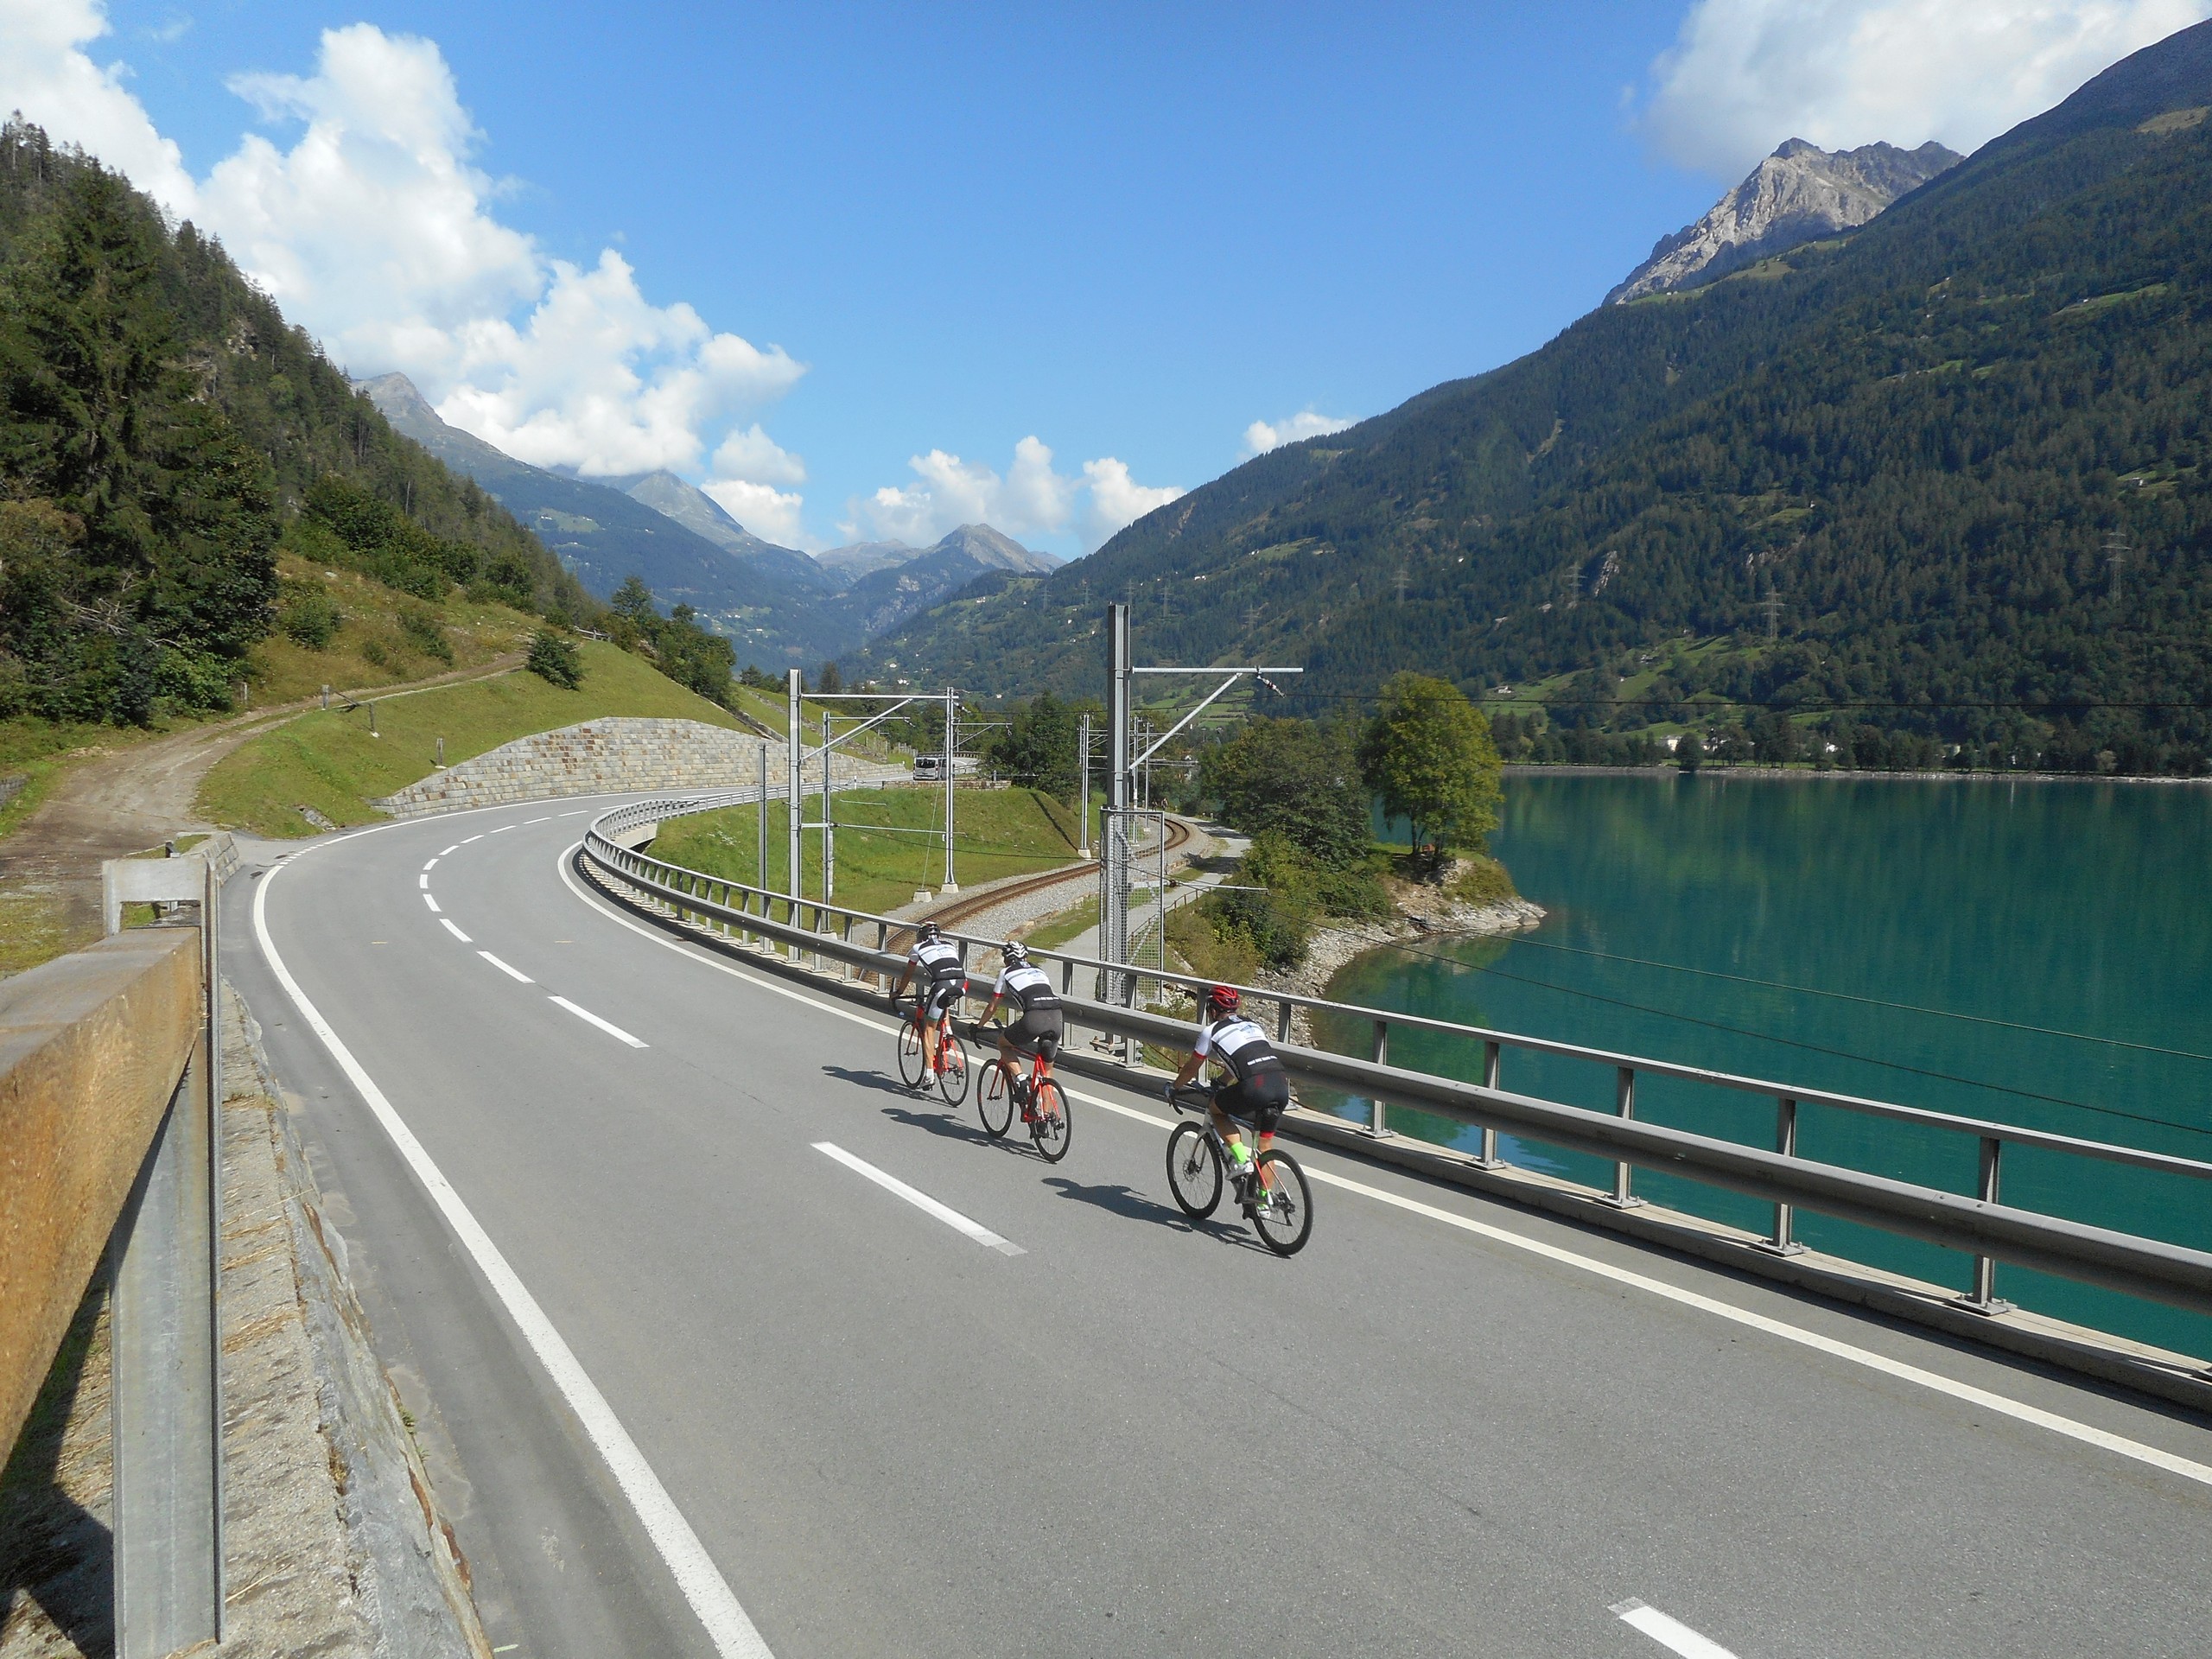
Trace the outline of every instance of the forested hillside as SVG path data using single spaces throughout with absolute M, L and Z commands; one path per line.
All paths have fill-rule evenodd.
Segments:
M 1442 385 L 1358 428 L 1273 452 L 1136 523 L 1094 556 L 1041 580 L 990 575 L 853 660 L 857 669 L 1002 691 L 1096 690 L 1099 601 L 1131 600 L 1146 660 L 1306 662 L 1294 697 L 1316 710 L 1358 702 L 1396 668 L 1441 673 L 1515 709 L 1520 734 L 1757 727 L 1771 753 L 1827 740 L 1861 752 L 2127 771 L 2202 771 L 2212 732 L 2212 24 L 2142 52 L 1847 236 L 1794 250 L 1707 288 L 1595 311 L 1540 351 L 1488 375 Z
M 273 626 L 279 547 L 433 598 L 455 587 L 547 613 L 595 609 L 570 575 L 497 503 L 394 432 L 211 240 L 187 224 L 171 228 L 152 201 L 92 160 L 54 147 L 38 129 L 14 122 L 0 131 L 0 715 L 143 723 L 161 709 L 224 708 L 251 649 Z

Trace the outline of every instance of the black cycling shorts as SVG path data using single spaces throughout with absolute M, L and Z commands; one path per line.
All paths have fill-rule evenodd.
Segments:
M 932 980 L 922 994 L 925 1016 L 931 1020 L 942 1018 L 957 1001 L 964 991 L 965 981 L 963 976 L 954 976 L 949 978 Z
M 1246 1081 L 1227 1083 L 1216 1090 L 1213 1096 L 1215 1106 L 1233 1118 L 1247 1120 L 1262 1135 L 1272 1134 L 1290 1101 L 1290 1090 L 1286 1073 L 1272 1068 L 1256 1072 Z
M 1034 1058 L 1043 1050 L 1047 1058 L 1053 1058 L 1065 1039 L 1064 1011 L 1056 1008 L 1026 1011 L 1019 1020 L 1009 1024 L 1001 1033 L 1001 1039 L 1020 1056 Z M 1043 1049 L 1049 1043 L 1049 1050 Z

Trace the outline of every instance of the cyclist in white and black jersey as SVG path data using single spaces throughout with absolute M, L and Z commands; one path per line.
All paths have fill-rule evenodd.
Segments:
M 1030 963 L 1026 950 L 1019 943 L 1009 941 L 1001 949 L 1003 965 L 978 1025 L 988 1022 L 1003 1000 L 1019 1005 L 1022 1014 L 999 1034 L 997 1065 L 1027 1122 L 1031 1109 L 1026 1083 L 1020 1077 L 1017 1061 L 1025 1056 L 1037 1058 L 1039 1076 L 1047 1076 L 1065 1037 L 1064 1009 L 1049 976 Z
M 1240 995 L 1233 987 L 1214 986 L 1206 995 L 1194 1049 L 1167 1090 L 1168 1096 L 1192 1083 L 1210 1060 L 1230 1076 L 1213 1090 L 1210 1116 L 1228 1146 L 1239 1173 L 1250 1168 L 1255 1153 L 1243 1145 L 1234 1118 L 1249 1119 L 1255 1130 L 1260 1152 L 1273 1145 L 1275 1128 L 1290 1100 L 1287 1076 L 1269 1038 L 1258 1025 L 1239 1014 Z
M 918 1088 L 927 1094 L 935 1085 L 939 1063 L 939 1022 L 965 989 L 965 976 L 958 947 L 944 938 L 937 924 L 925 921 L 918 929 L 897 983 L 889 995 L 893 1011 L 910 982 L 921 979 L 918 1016 L 923 1023 L 924 1070 Z

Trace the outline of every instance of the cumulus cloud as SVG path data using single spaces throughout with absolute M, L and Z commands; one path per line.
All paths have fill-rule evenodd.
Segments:
M 1694 0 L 1675 45 L 1653 65 L 1654 88 L 1642 119 L 1648 133 L 1672 159 L 1732 183 L 1789 137 L 1833 149 L 1885 140 L 1910 148 L 1932 138 L 1964 153 L 2053 105 L 2119 59 L 2212 14 L 2212 0 Z
M 162 136 L 125 84 L 128 73 L 121 64 L 98 65 L 84 49 L 108 32 L 108 21 L 99 0 L 0 0 L 0 113 L 18 111 L 59 141 L 76 144 L 128 176 L 180 219 L 194 213 L 197 189 L 175 143 Z
M 1058 473 L 1052 465 L 1053 451 L 1033 435 L 1017 442 L 1013 464 L 1003 476 L 985 463 L 969 461 L 939 448 L 910 458 L 912 484 L 884 486 L 854 505 L 847 531 L 925 545 L 963 524 L 985 522 L 1012 536 L 1058 534 L 1069 527 L 1083 497 L 1082 531 L 1086 553 L 1146 511 L 1182 493 L 1179 487 L 1151 488 L 1134 482 L 1125 464 L 1111 456 L 1084 463 L 1081 477 Z
M 1287 443 L 1344 430 L 1354 423 L 1351 420 L 1323 416 L 1310 409 L 1276 423 L 1255 420 L 1245 430 L 1244 440 L 1249 454 L 1255 456 Z
M 730 432 L 715 453 L 712 463 L 714 474 L 719 479 L 766 485 L 791 485 L 804 482 L 807 474 L 802 460 L 780 448 L 756 423 L 747 429 Z
M 802 518 L 803 498 L 798 493 L 779 491 L 770 485 L 734 479 L 711 479 L 700 487 L 741 524 L 753 534 L 781 546 L 812 550 L 820 543 L 804 530 Z

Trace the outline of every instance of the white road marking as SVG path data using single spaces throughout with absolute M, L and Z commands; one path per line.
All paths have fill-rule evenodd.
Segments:
M 518 826 L 512 823 L 501 826 L 488 833 L 495 835 L 499 833 L 504 833 Z
M 421 894 L 426 905 L 433 913 L 440 913 L 441 909 L 433 895 L 426 891 Z
M 606 1032 L 634 1048 L 643 1049 L 649 1046 L 621 1028 L 563 997 L 556 995 L 550 996 L 549 1000 L 592 1025 Z
M 418 888 L 427 891 L 429 887 L 428 875 L 427 871 L 418 876 Z
M 586 809 L 575 811 L 563 813 L 556 816 L 561 818 L 567 818 L 580 816 L 585 816 L 590 810 Z
M 440 857 L 449 855 L 458 850 L 459 842 L 454 845 L 448 847 L 442 851 Z
M 524 821 L 524 827 L 552 821 L 550 815 L 530 820 Z
M 473 944 L 473 940 L 460 929 L 449 918 L 441 918 L 442 925 L 457 939 L 465 944 Z
M 830 1141 L 812 1143 L 815 1148 L 981 1244 L 1010 1256 L 1026 1254 L 1025 1250 L 950 1207 Z
M 487 950 L 480 950 L 477 954 L 489 963 L 518 982 L 527 984 L 536 982 L 531 977 L 524 974 Z
M 469 1252 L 605 1461 L 722 1659 L 773 1659 L 769 1649 L 690 1523 L 576 1357 L 495 1244 L 392 1105 L 289 974 L 267 929 L 264 900 L 281 869 L 272 870 L 255 893 L 254 928 L 265 960 L 294 1004 L 346 1075 Z
M 1735 1659 L 1733 1653 L 1667 1614 L 1631 1598 L 1611 1607 L 1610 1611 L 1684 1659 Z
M 1847 1361 L 2211 1487 L 2212 1466 L 1775 1319 L 1510 1231 L 1308 1166 L 1312 1179 L 1715 1315 Z M 560 874 L 572 892 L 603 917 L 704 965 L 888 1035 L 897 1027 L 714 959 L 613 910 L 579 887 L 567 868 L 574 844 L 560 856 Z M 1172 1128 L 1171 1120 L 1071 1088 L 1060 1081 L 1069 1097 L 1163 1128 Z
M 435 867 L 443 855 L 440 855 L 429 860 L 423 868 L 423 872 L 427 873 Z
M 479 834 L 466 838 L 460 845 L 466 845 L 484 838 L 483 833 L 480 832 Z

